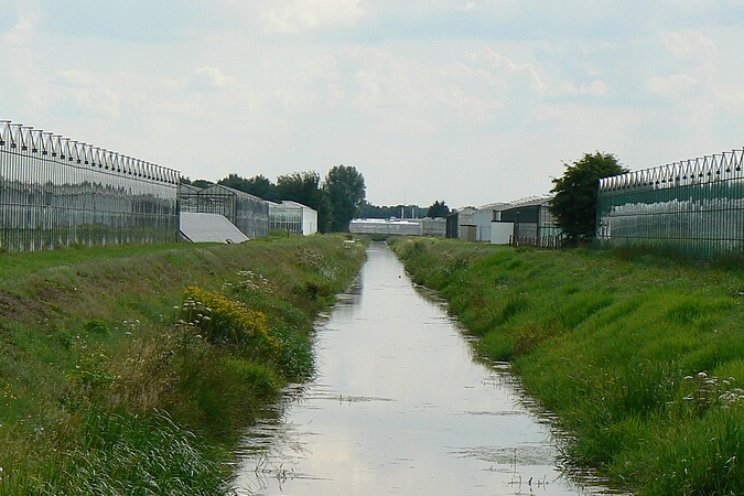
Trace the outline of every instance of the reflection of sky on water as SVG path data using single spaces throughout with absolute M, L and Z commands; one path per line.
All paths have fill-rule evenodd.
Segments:
M 548 427 L 522 406 L 519 394 L 494 370 L 473 360 L 470 346 L 440 306 L 417 293 L 396 257 L 384 246 L 372 246 L 358 284 L 319 326 L 316 343 L 318 378 L 306 387 L 297 389 L 278 422 L 269 420 L 258 425 L 245 441 L 235 486 L 238 494 L 285 495 L 518 495 L 522 494 L 553 495 L 595 494 L 570 484 L 554 465 L 556 454 Z

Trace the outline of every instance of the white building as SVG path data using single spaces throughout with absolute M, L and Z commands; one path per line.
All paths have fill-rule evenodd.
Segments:
M 349 225 L 349 232 L 356 234 L 381 235 L 387 236 L 392 235 L 445 237 L 445 224 L 444 218 L 434 218 L 402 219 L 393 218 L 389 219 L 353 219 Z
M 269 228 L 284 231 L 290 234 L 303 235 L 311 235 L 317 233 L 318 227 L 317 211 L 309 207 L 299 203 L 285 200 L 280 204 L 269 202 Z
M 553 196 L 534 196 L 515 200 L 499 211 L 498 218 L 493 220 L 491 239 L 491 244 L 523 244 L 546 247 L 559 247 L 562 234 L 561 229 L 556 225 L 555 220 L 550 211 L 550 204 Z
M 508 203 L 499 202 L 485 205 L 478 207 L 472 216 L 472 221 L 475 226 L 476 232 L 475 240 L 490 242 L 491 240 L 491 236 L 492 222 L 500 220 L 500 211 L 509 207 Z

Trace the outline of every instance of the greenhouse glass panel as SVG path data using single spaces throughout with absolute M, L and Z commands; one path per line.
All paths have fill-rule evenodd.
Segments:
M 616 246 L 653 246 L 698 256 L 708 256 L 721 253 L 740 252 L 744 247 L 744 173 L 742 169 L 743 149 L 669 164 L 654 168 L 601 179 L 599 183 L 597 217 L 597 237 L 601 245 Z
M 178 186 L 180 174 L 176 171 L 97 148 L 87 144 L 0 119 L 0 249 L 7 251 L 32 251 L 52 249 L 75 244 L 88 245 L 159 242 L 172 242 L 178 240 Z

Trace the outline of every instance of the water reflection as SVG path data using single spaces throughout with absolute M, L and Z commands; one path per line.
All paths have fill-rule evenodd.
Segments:
M 549 427 L 526 408 L 508 373 L 473 359 L 470 346 L 441 307 L 416 291 L 393 253 L 383 245 L 373 245 L 356 287 L 341 299 L 330 315 L 320 321 L 316 345 L 318 376 L 305 387 L 293 386 L 273 417 L 250 430 L 242 447 L 235 485 L 237 494 L 362 495 L 519 495 L 526 494 L 563 495 L 603 494 L 601 488 L 581 487 L 562 477 L 556 462 L 556 451 Z

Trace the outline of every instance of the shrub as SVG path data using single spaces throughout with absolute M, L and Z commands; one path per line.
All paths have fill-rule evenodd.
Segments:
M 281 350 L 281 340 L 269 334 L 265 314 L 248 308 L 245 304 L 230 299 L 220 294 L 202 289 L 196 286 L 189 286 L 186 290 L 186 296 L 182 309 L 182 315 L 186 325 L 192 325 L 202 332 L 205 339 L 214 344 L 221 345 L 231 345 L 250 352 L 255 358 L 275 358 Z

